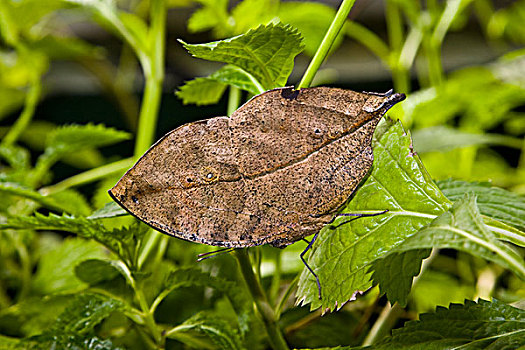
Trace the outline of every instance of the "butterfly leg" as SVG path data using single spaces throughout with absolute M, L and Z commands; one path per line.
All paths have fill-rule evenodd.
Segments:
M 371 217 L 384 214 L 384 213 L 388 212 L 388 209 L 387 209 L 380 212 L 368 214 L 364 213 L 341 213 L 334 215 L 334 217 L 326 224 L 330 224 L 332 223 L 339 217 Z
M 311 268 L 307 263 L 304 258 L 304 256 L 307 252 L 311 248 L 315 241 L 318 236 L 317 232 L 313 237 L 311 241 L 309 243 L 307 240 L 303 239 L 307 242 L 308 242 L 308 246 L 306 248 L 300 255 L 300 257 L 302 261 L 306 267 L 314 277 L 315 277 L 318 289 L 318 293 L 319 299 L 322 299 L 321 294 L 321 285 L 319 279 L 317 275 Z

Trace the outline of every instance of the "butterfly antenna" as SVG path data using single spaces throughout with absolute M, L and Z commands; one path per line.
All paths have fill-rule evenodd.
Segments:
M 309 243 L 306 239 L 304 239 L 308 244 L 308 245 L 304 251 L 300 254 L 300 257 L 303 263 L 313 276 L 315 277 L 318 289 L 318 295 L 320 300 L 322 299 L 321 290 L 321 285 L 319 279 L 317 275 L 307 263 L 304 258 L 304 255 L 308 252 L 306 251 L 310 250 L 319 234 L 317 232 Z
M 219 250 L 203 253 L 198 255 L 198 257 L 197 261 L 200 262 L 200 261 L 220 255 L 232 252 L 235 249 L 233 248 L 224 248 Z

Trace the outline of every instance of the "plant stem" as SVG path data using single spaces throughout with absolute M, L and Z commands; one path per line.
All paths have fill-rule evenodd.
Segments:
M 133 165 L 134 158 L 127 158 L 122 160 L 104 165 L 81 173 L 70 177 L 60 182 L 50 186 L 45 187 L 40 190 L 41 194 L 47 195 L 59 192 L 69 188 L 86 184 L 102 179 L 108 176 L 122 172 L 129 168 Z
M 395 90 L 398 91 L 408 92 L 410 85 L 409 69 L 401 64 L 401 58 L 404 34 L 401 13 L 398 4 L 393 1 L 386 1 L 386 19 L 389 41 L 391 50 L 389 62 L 389 65 L 392 72 L 393 81 Z
M 309 87 L 314 77 L 327 55 L 332 45 L 344 24 L 351 9 L 355 1 L 356 0 L 343 0 L 330 26 L 323 39 L 298 86 L 299 89 Z
M 151 0 L 150 11 L 151 22 L 150 35 L 150 50 L 148 53 L 148 65 L 141 61 L 146 81 L 144 96 L 142 100 L 137 131 L 137 137 L 134 154 L 136 158 L 142 155 L 153 143 L 162 93 L 162 84 L 164 76 L 165 35 L 166 17 L 166 8 L 164 0 Z
M 227 110 L 227 115 L 230 116 L 236 111 L 240 104 L 241 98 L 241 92 L 239 88 L 230 85 L 229 90 L 229 94 Z
M 151 0 L 150 7 L 150 14 L 151 24 L 149 34 L 150 36 L 149 41 L 150 43 L 147 62 L 141 61 L 142 66 L 146 80 L 146 84 L 140 112 L 134 153 L 135 159 L 139 157 L 150 147 L 154 140 L 159 108 L 162 95 L 162 84 L 164 77 L 165 33 L 166 27 L 166 5 L 165 0 Z M 160 233 L 156 231 L 152 231 L 148 237 L 144 247 L 148 248 L 141 251 L 138 260 L 139 264 L 144 262 L 151 251 L 153 251 L 157 243 L 167 239 L 167 237 L 161 237 Z
M 252 296 L 258 310 L 262 317 L 269 339 L 271 347 L 275 350 L 288 350 L 289 348 L 285 341 L 283 336 L 278 326 L 276 315 L 268 301 L 260 283 L 260 282 L 255 275 L 246 249 L 236 249 L 235 254 L 239 264 L 242 274 Z
M 9 130 L 6 136 L 2 140 L 0 146 L 4 147 L 8 147 L 15 143 L 21 134 L 28 126 L 34 114 L 36 106 L 39 100 L 41 93 L 41 81 L 39 76 L 35 77 L 31 80 L 31 84 L 25 100 L 25 104 L 20 116 L 14 124 Z

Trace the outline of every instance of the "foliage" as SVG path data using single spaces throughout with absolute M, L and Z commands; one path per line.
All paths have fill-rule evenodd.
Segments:
M 158 0 L 140 1 L 86 0 L 0 0 L 0 121 L 0 288 L 0 349 L 71 349 L 248 349 L 337 346 L 345 348 L 515 348 L 525 346 L 523 328 L 525 217 L 525 117 L 522 111 L 525 100 L 525 53 L 522 49 L 501 55 L 495 62 L 458 69 L 445 74 L 442 47 L 448 32 L 462 32 L 473 17 L 493 47 L 525 44 L 522 0 L 497 10 L 489 0 L 433 2 L 385 0 L 387 41 L 363 24 L 358 13 L 347 19 L 354 1 L 344 0 L 339 11 L 320 2 L 281 2 L 277 0 L 243 0 L 232 6 L 225 0 Z M 107 191 L 153 142 L 161 100 L 166 44 L 185 49 L 193 67 L 210 60 L 223 65 L 208 75 L 184 82 L 174 94 L 185 104 L 208 105 L 218 103 L 228 90 L 228 115 L 252 95 L 289 84 L 307 85 L 326 56 L 334 54 L 351 39 L 366 48 L 390 71 L 395 89 L 409 97 L 389 113 L 399 121 L 383 118 L 374 135 L 374 168 L 340 211 L 377 213 L 389 209 L 382 215 L 357 219 L 339 218 L 322 231 L 305 258 L 321 280 L 323 298 L 319 300 L 315 279 L 297 257 L 305 247 L 300 241 L 283 251 L 269 247 L 250 248 L 197 263 L 194 258 L 208 248 L 163 236 L 134 219 L 110 200 Z M 87 68 L 115 101 L 132 133 L 95 123 L 57 125 L 39 120 L 38 106 L 51 85 L 47 73 L 57 60 L 76 62 Z M 167 10 L 193 5 L 187 24 L 188 31 L 210 37 L 210 42 L 196 43 L 191 35 L 178 42 L 166 42 Z M 69 30 L 77 19 L 100 26 L 123 43 L 116 66 L 114 47 L 104 49 Z M 134 158 L 124 158 L 109 147 L 129 140 L 135 136 Z M 145 92 L 139 105 L 132 89 L 140 68 Z M 295 63 L 314 58 L 299 84 Z

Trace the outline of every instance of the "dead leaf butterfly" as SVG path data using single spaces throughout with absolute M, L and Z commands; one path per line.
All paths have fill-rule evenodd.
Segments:
M 332 222 L 338 210 L 351 195 L 370 169 L 373 161 L 371 142 L 373 133 L 382 115 L 391 107 L 405 98 L 405 94 L 387 93 L 362 93 L 335 88 L 319 87 L 296 90 L 288 87 L 268 91 L 254 97 L 229 117 L 216 117 L 183 125 L 170 132 L 152 146 L 109 192 L 113 199 L 134 216 L 161 232 L 186 240 L 217 246 L 237 248 L 269 244 L 276 247 L 283 247 L 316 233 L 325 225 Z M 316 234 L 300 257 L 316 279 L 321 296 L 319 279 L 302 258 L 317 236 Z

